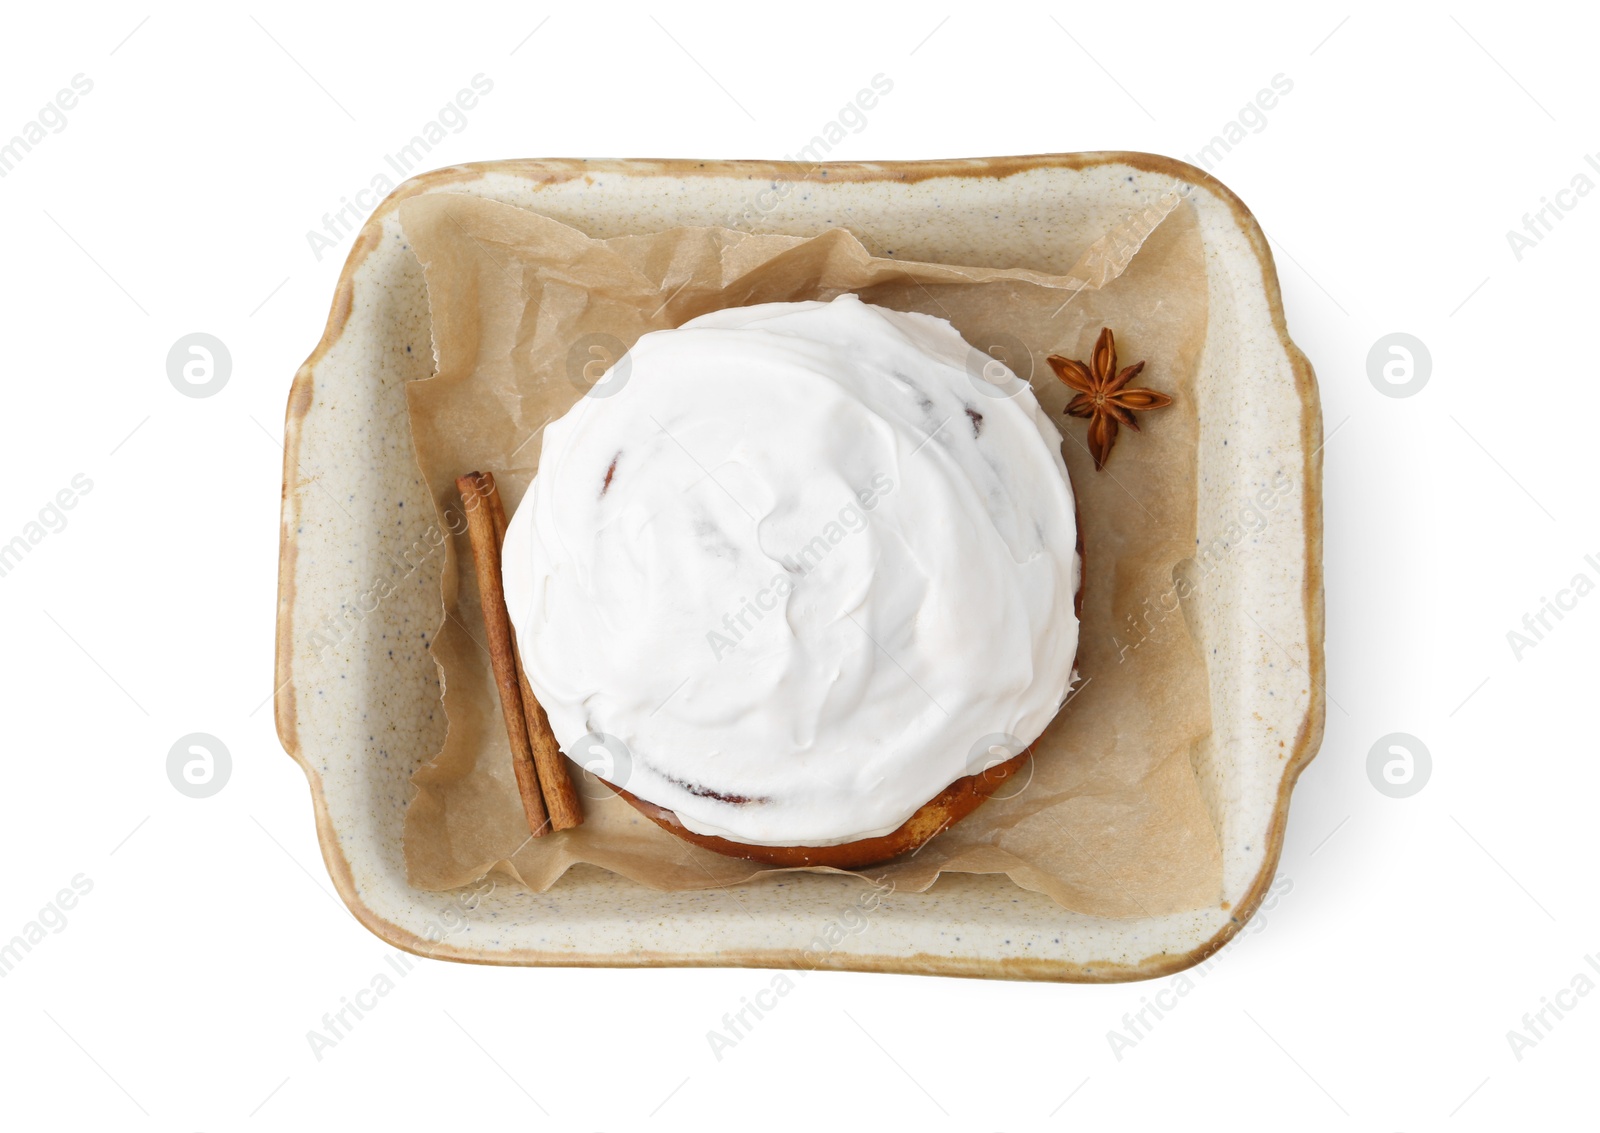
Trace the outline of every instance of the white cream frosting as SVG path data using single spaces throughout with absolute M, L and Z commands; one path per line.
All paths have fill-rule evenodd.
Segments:
M 596 771 L 644 799 L 674 811 L 689 830 L 760 845 L 828 845 L 891 832 L 954 780 L 992 765 L 995 736 L 1031 743 L 1054 717 L 1070 686 L 1079 631 L 1073 603 L 1079 576 L 1074 505 L 1057 431 L 1024 383 L 984 387 L 972 349 L 944 319 L 876 307 L 847 294 L 830 302 L 771 303 L 723 310 L 641 337 L 608 381 L 623 383 L 608 397 L 587 396 L 545 430 L 539 471 L 509 526 L 504 553 L 505 592 L 528 677 L 564 750 L 593 767 L 597 733 L 622 742 Z

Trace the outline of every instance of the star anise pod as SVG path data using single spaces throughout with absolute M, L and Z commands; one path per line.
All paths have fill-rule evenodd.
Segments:
M 1172 397 L 1152 390 L 1128 387 L 1128 383 L 1141 372 L 1146 364 L 1142 361 L 1118 371 L 1114 335 L 1109 327 L 1101 329 L 1089 366 L 1055 354 L 1046 359 L 1060 380 L 1078 393 L 1064 410 L 1070 416 L 1089 419 L 1088 444 L 1097 471 L 1104 467 L 1117 437 L 1119 423 L 1139 431 L 1133 412 L 1163 408 L 1172 404 Z

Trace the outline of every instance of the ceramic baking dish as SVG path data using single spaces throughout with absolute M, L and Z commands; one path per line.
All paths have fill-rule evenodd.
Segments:
M 1166 157 L 1117 152 L 915 162 L 803 164 L 666 160 L 522 160 L 447 168 L 407 181 L 380 206 L 359 234 L 339 281 L 325 335 L 293 381 L 287 412 L 276 662 L 278 734 L 309 779 L 322 853 L 340 896 L 363 924 L 392 945 L 434 957 L 494 964 L 808 967 L 1044 980 L 1107 981 L 1161 976 L 1198 962 L 1232 938 L 1264 897 L 1280 854 L 1291 789 L 1322 739 L 1321 417 L 1312 369 L 1287 335 L 1275 270 L 1263 235 L 1243 203 L 1207 174 Z M 806 236 L 842 224 L 870 249 L 922 260 L 1066 271 L 1083 250 L 1064 234 L 1109 230 L 1122 216 L 1176 183 L 1188 183 L 1206 254 L 1209 318 L 1200 374 L 1199 522 L 1202 533 L 1271 468 L 1299 468 L 1302 493 L 1253 538 L 1251 554 L 1225 556 L 1199 595 L 1191 623 L 1207 662 L 1214 730 L 1192 758 L 1223 849 L 1223 901 L 1187 913 L 1113 920 L 1073 913 L 999 875 L 946 875 L 929 891 L 881 903 L 867 932 L 828 932 L 856 903 L 858 884 L 838 877 L 793 873 L 730 890 L 660 893 L 593 867 L 577 867 L 543 895 L 504 883 L 444 894 L 407 886 L 400 835 L 413 772 L 441 747 L 445 725 L 428 639 L 438 625 L 440 556 L 406 554 L 433 516 L 411 449 L 403 385 L 432 373 L 427 291 L 394 212 L 399 199 L 427 192 L 473 193 L 536 210 L 599 237 L 743 219 L 762 230 Z M 395 592 L 375 601 L 375 580 L 399 578 Z

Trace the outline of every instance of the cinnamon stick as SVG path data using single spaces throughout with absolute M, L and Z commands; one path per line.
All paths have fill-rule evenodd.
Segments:
M 493 506 L 488 501 L 493 489 L 491 480 L 485 485 L 483 474 L 472 472 L 456 479 L 465 512 L 493 670 L 511 748 L 518 789 L 532 837 L 542 836 L 551 826 L 543 799 L 524 714 L 508 615 L 506 611 Z
M 546 809 L 555 830 L 571 829 L 583 823 L 583 815 L 578 794 L 568 772 L 565 759 L 554 736 L 546 714 L 533 692 L 513 639 L 513 652 L 527 731 Z M 494 519 L 497 538 L 497 550 L 502 547 L 508 522 L 503 501 L 495 485 L 492 473 L 483 473 L 482 477 Z

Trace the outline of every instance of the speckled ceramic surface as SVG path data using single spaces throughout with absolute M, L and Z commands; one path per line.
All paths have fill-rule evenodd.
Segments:
M 1268 245 L 1245 206 L 1208 175 L 1171 159 L 1126 152 L 926 162 L 840 163 L 813 167 L 765 162 L 519 160 L 445 169 L 406 182 L 368 221 L 346 262 L 323 339 L 296 376 L 287 409 L 275 712 L 282 743 L 308 774 L 323 855 L 340 895 L 362 923 L 391 944 L 431 956 L 485 964 L 793 966 L 1032 979 L 1099 981 L 1153 977 L 1194 964 L 1227 942 L 1260 903 L 1277 863 L 1293 782 L 1319 746 L 1323 727 L 1320 412 L 1311 367 L 1288 338 Z M 891 248 L 902 258 L 1065 271 L 1080 254 L 1075 234 L 1101 231 L 1178 181 L 1189 182 L 1205 247 L 1210 318 L 1200 373 L 1199 531 L 1209 540 L 1285 462 L 1301 471 L 1297 501 L 1250 535 L 1250 553 L 1225 555 L 1186 611 L 1208 663 L 1214 732 L 1191 756 L 1223 848 L 1224 901 L 1186 914 L 1116 920 L 1075 914 L 1001 876 L 946 875 L 932 890 L 881 904 L 865 932 L 829 932 L 835 922 L 854 923 L 862 886 L 847 878 L 793 873 L 726 891 L 659 893 L 593 867 L 577 867 L 544 895 L 502 883 L 451 895 L 407 886 L 400 837 L 412 772 L 441 747 L 445 725 L 427 642 L 439 619 L 439 556 L 414 553 L 433 517 L 412 453 L 402 386 L 432 372 L 426 288 L 393 212 L 399 198 L 434 191 L 473 193 L 537 210 L 600 238 L 747 216 L 759 190 L 775 178 L 806 183 L 785 195 L 760 197 L 760 230 L 805 235 L 843 224 L 876 253 Z

